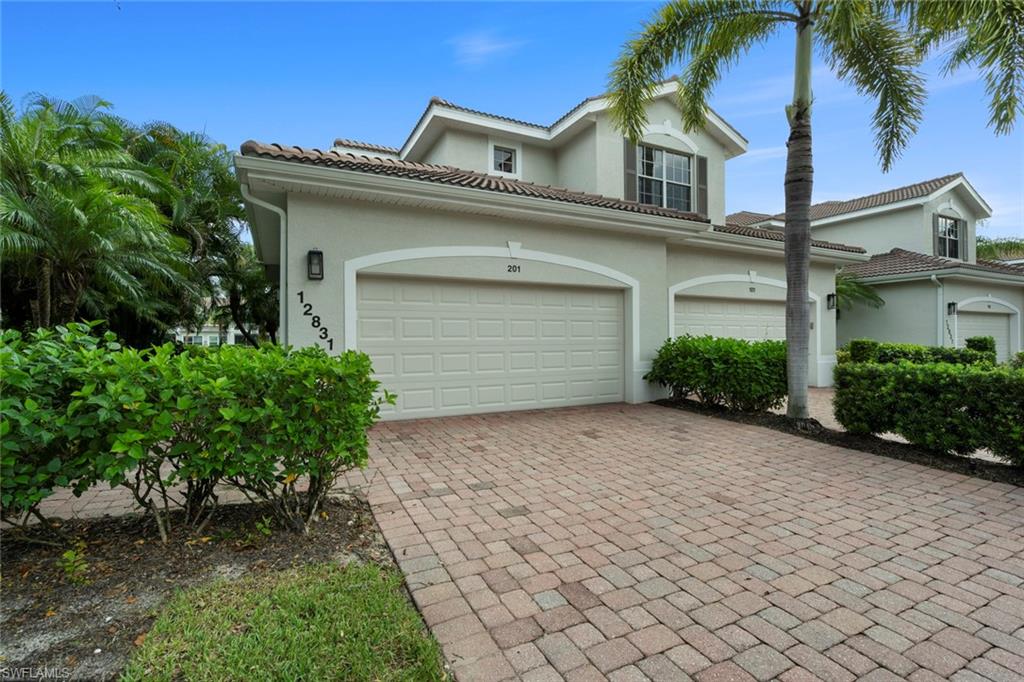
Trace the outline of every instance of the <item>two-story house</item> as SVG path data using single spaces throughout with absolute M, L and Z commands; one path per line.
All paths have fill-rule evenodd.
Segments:
M 877 309 L 859 305 L 839 312 L 837 335 L 840 346 L 855 338 L 960 347 L 971 336 L 993 336 L 1000 362 L 1021 349 L 1024 296 L 1024 265 L 979 260 L 976 255 L 976 223 L 991 216 L 991 208 L 960 172 L 903 187 L 845 201 L 829 201 L 813 205 L 811 211 L 813 237 L 861 245 L 872 255 L 870 261 L 849 265 L 844 270 L 876 288 L 886 305 Z M 785 226 L 785 214 L 770 215 L 745 211 L 728 216 L 727 223 L 777 231 Z
M 257 251 L 280 279 L 282 341 L 296 346 L 319 344 L 332 351 L 356 347 L 372 356 L 377 377 L 399 397 L 390 418 L 459 414 L 605 402 L 649 400 L 659 393 L 642 379 L 663 340 L 685 332 L 756 339 L 785 337 L 783 241 L 779 232 L 725 225 L 725 161 L 745 152 L 747 140 L 712 111 L 704 130 L 683 131 L 674 83 L 667 83 L 649 107 L 648 123 L 640 145 L 629 144 L 611 122 L 606 96 L 588 98 L 550 125 L 532 124 L 432 99 L 400 149 L 339 139 L 329 151 L 246 142 L 236 160 Z M 811 250 L 811 384 L 829 385 L 835 360 L 834 277 L 837 268 L 868 259 L 861 248 L 816 240 Z

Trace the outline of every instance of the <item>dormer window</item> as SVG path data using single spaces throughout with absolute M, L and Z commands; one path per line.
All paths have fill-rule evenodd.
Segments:
M 516 174 L 516 150 L 511 148 L 494 145 L 493 150 L 493 164 L 492 169 L 501 173 L 508 174 Z
M 960 259 L 962 251 L 961 246 L 961 241 L 966 231 L 965 221 L 955 218 L 941 215 L 937 215 L 935 221 L 935 232 L 936 254 L 939 256 L 956 259 Z
M 638 158 L 637 171 L 637 196 L 640 203 L 687 211 L 692 211 L 692 202 L 691 157 L 649 146 L 642 145 L 637 148 Z

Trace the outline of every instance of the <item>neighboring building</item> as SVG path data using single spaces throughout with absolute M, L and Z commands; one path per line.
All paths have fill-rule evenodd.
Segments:
M 237 345 L 246 343 L 243 335 L 233 326 L 223 328 L 219 325 L 213 324 L 207 324 L 198 330 L 191 330 L 177 327 L 174 331 L 174 337 L 176 341 L 184 344 L 214 347 L 222 345 Z
M 857 338 L 961 347 L 968 336 L 994 336 L 1000 361 L 1021 350 L 1024 297 L 1024 265 L 982 260 L 976 258 L 976 225 L 979 220 L 990 217 L 991 209 L 961 172 L 856 199 L 815 204 L 811 209 L 813 237 L 862 245 L 873 255 L 870 261 L 847 266 L 845 270 L 876 287 L 886 304 L 878 309 L 859 306 L 841 312 L 836 326 L 839 345 Z M 772 215 L 742 212 L 728 216 L 729 222 L 755 228 L 779 230 L 785 227 L 785 214 Z
M 640 147 L 629 144 L 613 125 L 603 96 L 585 100 L 548 127 L 464 108 L 438 98 L 431 101 L 401 149 L 341 140 L 329 151 L 247 142 L 235 161 L 258 254 L 281 281 L 281 342 L 302 346 L 316 343 L 333 350 L 357 348 L 371 354 L 378 379 L 399 398 L 389 417 L 418 417 L 619 401 L 640 402 L 661 394 L 642 379 L 664 339 L 685 332 L 757 339 L 785 337 L 785 279 L 781 233 L 725 224 L 725 161 L 746 151 L 747 140 L 713 112 L 704 130 L 683 132 L 674 83 L 659 88 Z M 830 385 L 835 356 L 834 311 L 827 306 L 837 268 L 868 259 L 862 249 L 819 240 L 811 246 L 811 384 Z

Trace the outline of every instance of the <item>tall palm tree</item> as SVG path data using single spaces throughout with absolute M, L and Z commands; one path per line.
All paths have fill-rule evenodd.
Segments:
M 19 118 L 6 94 L 0 93 L 0 164 L 4 170 L 0 186 L 0 250 L 5 270 L 14 269 L 17 289 L 28 294 L 33 325 L 43 327 L 75 320 L 81 313 L 97 318 L 119 303 L 133 306 L 143 313 L 159 301 L 162 287 L 187 281 L 187 265 L 181 243 L 166 230 L 165 222 L 151 198 L 168 188 L 159 175 L 137 163 L 122 147 L 123 132 L 117 120 L 104 113 L 109 104 L 95 98 L 67 103 L 40 97 L 33 100 Z
M 914 44 L 880 3 L 864 1 L 830 2 L 815 0 L 677 0 L 664 6 L 638 36 L 627 44 L 615 64 L 611 78 L 612 114 L 617 124 L 632 141 L 639 141 L 646 121 L 646 106 L 668 67 L 678 61 L 687 62 L 679 81 L 678 102 L 686 128 L 702 128 L 706 123 L 707 101 L 725 69 L 750 50 L 783 29 L 795 31 L 794 95 L 785 112 L 790 126 L 785 182 L 786 339 L 787 343 L 788 417 L 802 419 L 808 418 L 809 325 L 810 208 L 813 179 L 811 123 L 811 73 L 815 46 L 839 77 L 859 91 L 878 100 L 873 122 L 882 167 L 887 171 L 918 127 L 925 93 L 922 77 L 914 69 L 920 58 Z

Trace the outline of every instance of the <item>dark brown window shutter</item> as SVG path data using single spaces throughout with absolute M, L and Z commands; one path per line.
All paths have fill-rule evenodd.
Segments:
M 708 212 L 708 168 L 707 157 L 701 156 L 696 156 L 696 213 L 707 218 Z
M 627 201 L 637 201 L 637 155 L 636 146 L 630 142 L 629 138 L 624 138 L 624 174 L 625 178 L 623 198 Z
M 940 256 L 939 247 L 939 231 L 938 227 L 939 223 L 939 214 L 933 214 L 933 252 L 935 256 Z

